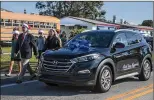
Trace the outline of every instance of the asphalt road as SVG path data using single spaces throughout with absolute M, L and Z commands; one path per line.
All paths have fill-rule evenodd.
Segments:
M 139 81 L 137 78 L 133 77 L 128 78 L 116 81 L 112 86 L 110 90 L 106 93 L 97 93 L 90 91 L 91 90 L 87 87 L 81 87 L 63 86 L 57 86 L 59 87 L 54 86 L 52 87 L 48 86 L 45 84 L 36 80 L 32 81 L 28 81 L 28 79 L 27 77 L 27 82 L 23 83 L 19 85 L 18 84 L 14 84 L 14 79 L 8 83 L 6 80 L 4 81 L 5 78 L 2 78 L 3 81 L 1 87 L 1 100 L 153 100 L 153 74 L 152 72 L 151 78 L 147 81 Z M 6 79 L 9 80 L 11 79 Z M 11 84 L 9 83 L 12 82 Z

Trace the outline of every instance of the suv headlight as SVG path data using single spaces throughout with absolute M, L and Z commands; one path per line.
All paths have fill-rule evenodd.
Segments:
M 74 63 L 81 62 L 84 62 L 97 59 L 97 57 L 98 59 L 100 55 L 98 54 L 90 54 L 88 55 L 87 55 L 79 57 L 78 57 L 70 60 Z

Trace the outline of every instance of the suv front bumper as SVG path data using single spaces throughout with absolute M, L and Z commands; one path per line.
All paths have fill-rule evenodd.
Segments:
M 94 86 L 96 84 L 95 73 L 96 75 L 96 70 L 99 64 L 99 60 L 95 60 L 91 61 L 77 64 L 75 64 L 68 70 L 70 71 L 64 72 L 51 72 L 46 70 L 42 67 L 38 75 L 38 80 L 43 82 L 55 84 L 69 85 L 78 86 Z M 91 72 L 89 73 L 79 73 L 77 72 L 81 71 L 84 70 L 88 70 Z
M 38 77 L 39 81 L 45 82 L 46 83 L 50 83 L 62 85 L 66 85 L 79 86 L 91 86 L 95 85 L 95 80 L 90 80 L 85 77 L 80 77 L 82 78 L 76 77 L 71 77 L 64 75 L 66 76 L 62 75 L 64 76 L 58 75 L 54 75 L 44 74 L 42 75 L 41 75 Z M 78 80 L 75 79 L 79 78 L 78 79 Z

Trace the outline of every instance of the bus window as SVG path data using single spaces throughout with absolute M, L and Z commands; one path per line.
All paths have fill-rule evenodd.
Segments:
M 10 19 L 6 19 L 5 22 L 5 26 L 12 26 L 12 21 Z

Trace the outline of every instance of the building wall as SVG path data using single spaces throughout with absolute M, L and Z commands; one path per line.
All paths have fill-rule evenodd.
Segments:
M 87 26 L 89 30 L 91 27 L 92 29 L 93 24 L 91 23 L 90 23 L 83 21 L 71 18 L 67 17 L 60 19 L 60 24 L 63 25 L 76 25 Z
M 60 26 L 61 30 L 61 34 L 64 30 L 65 31 L 67 38 L 68 39 L 70 35 L 70 32 L 74 29 L 72 29 L 68 26 L 74 26 L 74 28 L 76 28 L 78 27 L 74 25 L 87 26 L 87 30 L 92 30 L 92 28 L 96 25 L 94 24 L 83 21 L 71 18 L 67 17 L 64 18 L 63 17 L 60 21 L 61 27 Z

